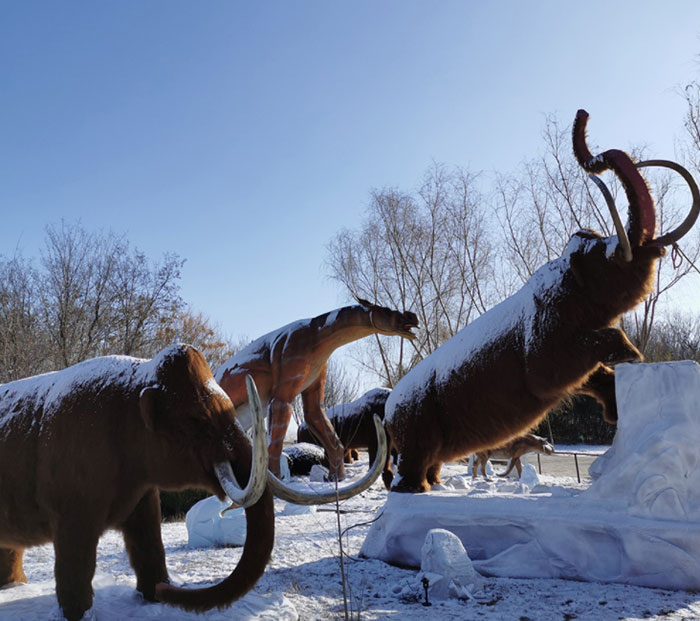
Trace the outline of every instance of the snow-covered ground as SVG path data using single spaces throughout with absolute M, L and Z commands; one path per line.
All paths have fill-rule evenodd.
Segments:
M 373 520 L 388 496 L 379 482 L 360 497 L 341 502 L 341 527 L 348 530 L 343 538 L 350 618 L 374 619 L 491 619 L 544 621 L 573 619 L 602 621 L 624 619 L 661 619 L 672 621 L 700 618 L 700 595 L 696 593 L 566 580 L 487 578 L 472 599 L 436 601 L 424 608 L 422 594 L 406 592 L 418 570 L 397 568 L 377 560 L 358 559 L 358 553 Z M 135 582 L 119 534 L 110 531 L 102 537 L 98 552 L 98 566 L 94 581 L 95 603 L 91 612 L 99 619 L 298 619 L 303 620 L 344 618 L 336 513 L 328 505 L 311 514 L 279 515 L 276 520 L 276 542 L 271 563 L 251 595 L 227 610 L 194 615 L 159 604 L 144 603 L 135 591 Z M 0 619 L 40 620 L 60 618 L 54 590 L 52 546 L 43 546 L 27 550 L 24 563 L 30 584 L 0 591 Z M 171 580 L 186 585 L 204 584 L 224 578 L 240 557 L 240 548 L 192 549 L 187 546 L 188 536 L 184 521 L 162 525 Z M 579 491 L 587 486 L 574 478 L 541 476 L 539 484 Z M 498 486 L 513 486 L 513 480 L 474 481 L 486 493 L 498 494 Z M 465 476 L 467 468 L 464 464 L 449 464 L 444 469 L 445 478 Z M 367 468 L 366 454 L 363 460 L 347 467 L 350 477 L 360 476 Z M 278 501 L 278 514 L 286 504 Z

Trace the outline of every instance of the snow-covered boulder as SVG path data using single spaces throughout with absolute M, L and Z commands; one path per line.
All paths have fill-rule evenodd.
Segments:
M 481 585 L 481 578 L 477 573 L 460 539 L 448 530 L 438 528 L 430 530 L 427 534 L 421 550 L 421 570 L 415 579 L 422 583 L 424 577 L 428 579 L 428 591 L 431 599 L 446 599 L 453 597 L 465 599 L 469 597 L 475 585 Z
M 700 365 L 693 362 L 674 363 L 617 365 L 616 390 L 619 417 L 617 437 L 609 452 L 595 464 L 599 475 L 587 491 L 551 487 L 548 493 L 540 483 L 527 494 L 527 485 L 518 493 L 491 493 L 473 483 L 471 491 L 449 490 L 419 494 L 390 493 L 380 518 L 371 526 L 360 555 L 402 565 L 418 567 L 422 561 L 421 548 L 427 532 L 438 526 L 454 533 L 462 542 L 480 574 L 513 577 L 567 578 L 677 589 L 700 589 L 700 388 Z
M 246 534 L 246 522 L 244 510 L 240 508 L 232 509 L 223 514 L 221 513 L 231 505 L 230 501 L 221 501 L 214 495 L 201 500 L 191 507 L 187 513 L 185 521 L 188 534 L 188 545 L 195 548 L 228 545 L 242 546 L 245 542 Z

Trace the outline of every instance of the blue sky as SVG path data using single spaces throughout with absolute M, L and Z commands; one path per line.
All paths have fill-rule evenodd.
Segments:
M 80 221 L 87 229 L 114 229 L 153 258 L 172 251 L 186 259 L 181 285 L 184 298 L 232 335 L 254 337 L 298 318 L 313 316 L 349 302 L 325 271 L 326 243 L 342 228 L 359 226 L 372 188 L 391 186 L 412 190 L 432 161 L 505 173 L 539 152 L 545 116 L 551 114 L 568 124 L 580 106 L 591 112 L 591 139 L 606 148 L 645 144 L 655 157 L 673 157 L 675 140 L 681 134 L 684 105 L 677 89 L 700 75 L 700 2 L 597 1 L 584 2 L 503 0 L 499 2 L 435 1 L 184 2 L 175 0 L 34 1 L 0 3 L 0 254 L 36 256 L 49 223 Z

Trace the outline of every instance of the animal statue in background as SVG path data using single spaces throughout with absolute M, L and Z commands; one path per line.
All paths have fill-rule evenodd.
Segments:
M 57 600 L 67 620 L 80 619 L 93 603 L 92 585 L 99 536 L 109 527 L 121 531 L 137 581 L 136 587 L 146 600 L 168 602 L 196 612 L 227 605 L 250 590 L 266 568 L 274 542 L 274 518 L 273 495 L 267 485 L 267 451 L 262 408 L 258 419 L 255 451 L 235 417 L 231 401 L 217 385 L 202 354 L 188 346 L 172 346 L 149 361 L 122 356 L 113 356 L 86 361 L 64 370 L 0 385 L 0 586 L 27 581 L 22 566 L 23 549 L 53 541 L 55 553 L 55 575 Z M 246 510 L 247 537 L 239 563 L 229 576 L 214 586 L 198 589 L 179 589 L 169 584 L 160 529 L 161 517 L 158 489 L 179 490 L 187 487 L 205 488 L 221 498 L 227 494 Z M 235 481 L 249 481 L 242 491 Z
M 574 233 L 561 257 L 540 267 L 519 291 L 475 320 L 414 367 L 396 384 L 386 404 L 385 426 L 390 434 L 391 445 L 399 452 L 398 473 L 391 490 L 402 492 L 424 492 L 438 482 L 442 463 L 504 443 L 534 427 L 549 411 L 568 395 L 585 392 L 603 403 L 605 420 L 614 424 L 617 418 L 612 364 L 642 359 L 641 354 L 617 325 L 622 314 L 634 308 L 652 290 L 657 261 L 665 252 L 664 246 L 674 243 L 692 227 L 700 210 L 700 193 L 691 175 L 677 164 L 661 160 L 637 163 L 621 150 L 608 150 L 594 157 L 586 145 L 587 112 L 579 110 L 573 128 L 573 150 L 582 169 L 595 175 L 611 169 L 620 181 L 630 204 L 627 232 L 621 224 L 609 191 L 600 179 L 593 177 L 604 192 L 618 235 L 606 238 L 588 229 Z M 693 202 L 689 215 L 675 230 L 655 239 L 655 207 L 648 186 L 638 170 L 639 166 L 666 166 L 679 172 L 690 186 Z M 388 461 L 383 479 L 390 480 L 393 474 Z
M 417 316 L 411 312 L 403 312 L 376 305 L 359 298 L 359 304 L 343 307 L 313 318 L 296 321 L 258 338 L 221 365 L 215 372 L 215 378 L 234 403 L 240 418 L 240 409 L 247 401 L 244 377 L 250 374 L 256 382 L 263 403 L 267 405 L 269 425 L 269 455 L 270 471 L 279 476 L 283 441 L 292 416 L 292 400 L 301 393 L 305 422 L 326 451 L 331 478 L 342 480 L 345 476 L 344 449 L 322 407 L 328 358 L 340 346 L 373 334 L 396 336 L 412 340 L 416 337 L 412 330 L 418 326 Z
M 327 409 L 326 413 L 337 435 L 345 448 L 345 463 L 352 463 L 353 457 L 351 453 L 353 449 L 367 449 L 370 464 L 374 463 L 377 453 L 377 439 L 374 429 L 373 418 L 375 414 L 383 421 L 386 401 L 391 390 L 383 388 L 375 388 L 363 394 L 360 398 L 348 403 L 335 405 Z M 297 442 L 304 442 L 321 445 L 320 441 L 306 424 L 301 423 L 297 431 Z
M 515 466 L 519 478 L 522 473 L 522 468 L 521 457 L 528 453 L 534 452 L 544 454 L 553 454 L 554 448 L 546 439 L 536 435 L 528 433 L 514 438 L 504 445 L 491 449 L 475 452 L 472 467 L 472 476 L 476 478 L 478 469 L 481 470 L 482 475 L 486 477 L 486 464 L 491 459 L 509 461 L 507 468 L 504 472 L 498 475 L 500 477 L 507 477 Z

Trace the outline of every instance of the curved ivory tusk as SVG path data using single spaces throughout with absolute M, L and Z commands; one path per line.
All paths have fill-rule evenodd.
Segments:
M 604 197 L 612 217 L 617 234 L 620 246 L 622 247 L 624 262 L 631 262 L 632 258 L 632 252 L 629 240 L 617 210 L 611 193 L 603 181 L 594 174 L 589 174 L 588 177 L 597 185 Z
M 230 462 L 226 460 L 215 465 L 215 473 L 223 489 L 234 504 L 244 508 L 255 504 L 261 496 L 265 488 L 267 480 L 268 460 L 267 440 L 265 430 L 265 417 L 256 386 L 252 378 L 249 374 L 246 378 L 246 384 L 252 416 L 253 442 L 251 471 L 248 482 L 245 488 L 241 490 L 233 473 Z
M 657 244 L 666 246 L 675 243 L 691 229 L 700 214 L 700 192 L 696 183 L 692 175 L 683 167 L 679 164 L 675 162 L 667 160 L 648 160 L 636 163 L 636 167 L 665 167 L 673 170 L 681 175 L 689 186 L 693 200 L 689 214 L 681 224 L 675 229 L 654 240 Z
M 309 505 L 322 504 L 347 499 L 368 489 L 377 479 L 381 473 L 386 462 L 387 452 L 387 442 L 381 419 L 375 414 L 374 421 L 378 444 L 377 454 L 372 467 L 365 477 L 353 484 L 341 489 L 324 492 L 313 491 L 309 492 L 303 492 L 293 489 L 285 484 L 270 472 L 268 472 L 268 480 L 275 495 L 286 501 L 301 505 Z

